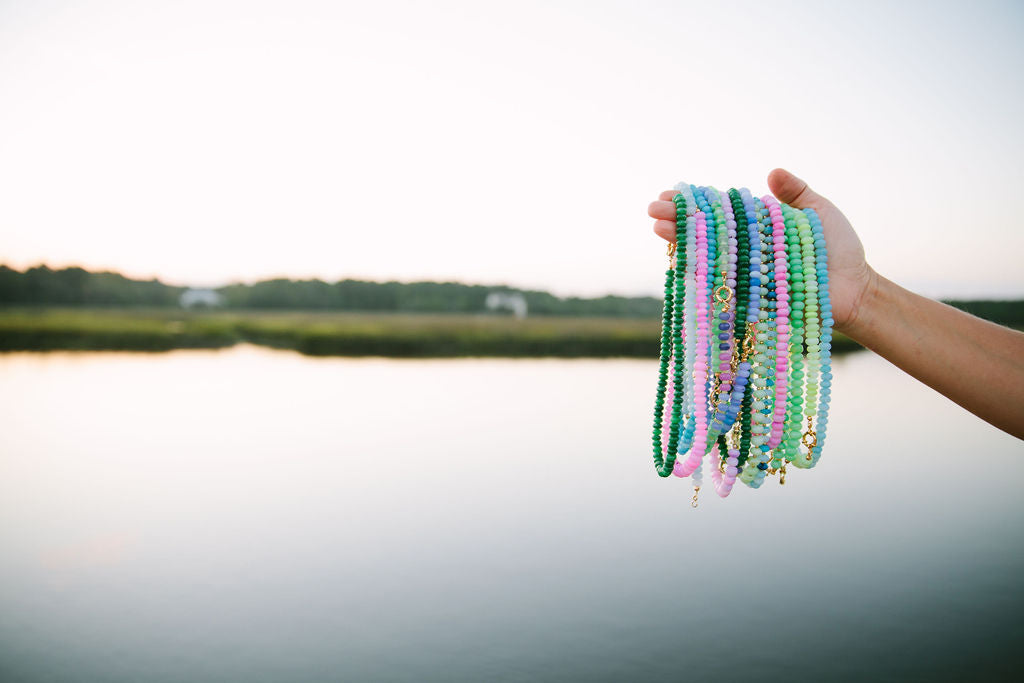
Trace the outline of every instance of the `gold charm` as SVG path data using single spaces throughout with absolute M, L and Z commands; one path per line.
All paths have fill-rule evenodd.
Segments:
M 721 304 L 723 311 L 729 311 L 729 302 L 732 300 L 733 292 L 731 288 L 724 284 L 714 290 L 714 295 L 715 303 Z
M 737 420 L 726 435 L 728 444 L 729 444 L 731 450 L 739 450 L 740 446 L 740 437 L 739 420 Z
M 807 428 L 801 438 L 801 442 L 808 450 L 806 457 L 807 462 L 812 460 L 812 450 L 817 444 L 817 437 L 812 425 L 812 417 L 807 415 Z

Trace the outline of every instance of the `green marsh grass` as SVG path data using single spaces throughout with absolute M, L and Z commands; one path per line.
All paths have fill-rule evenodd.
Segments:
M 660 321 L 650 319 L 539 316 L 523 319 L 497 315 L 248 311 L 186 311 L 159 308 L 143 309 L 0 308 L 0 350 L 49 350 L 64 349 L 158 351 L 183 348 L 218 348 L 244 342 L 298 351 L 308 355 L 333 356 L 453 357 L 472 356 L 515 357 L 621 357 L 656 358 L 659 351 Z M 833 347 L 837 351 L 859 348 L 854 342 L 837 334 Z

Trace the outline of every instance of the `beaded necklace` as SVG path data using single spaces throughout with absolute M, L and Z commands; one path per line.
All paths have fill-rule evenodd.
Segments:
M 781 472 L 780 483 L 785 484 L 787 464 L 806 470 L 818 464 L 824 443 L 831 397 L 831 348 L 833 324 L 824 233 L 820 218 L 813 210 L 792 208 L 769 195 L 758 198 L 745 188 L 720 191 L 712 187 L 679 183 L 676 187 L 676 243 L 669 246 L 669 265 L 665 272 L 661 346 L 652 435 L 655 468 L 659 476 L 691 477 L 694 488 L 692 504 L 696 508 L 703 481 L 703 459 L 708 454 L 713 487 L 720 498 L 729 496 L 737 479 L 754 489 L 761 487 L 768 475 Z
M 768 275 L 770 268 L 768 264 L 773 262 L 772 235 L 773 227 L 769 211 L 762 200 L 755 197 L 754 202 L 758 219 L 760 250 L 759 278 L 760 284 L 760 308 L 755 329 L 754 373 L 752 399 L 752 426 L 751 453 L 747 456 L 753 466 L 744 469 L 742 482 L 756 489 L 762 485 L 768 466 L 769 456 L 767 442 L 769 438 L 773 395 L 776 347 L 775 342 L 775 280 Z
M 704 453 L 704 445 L 707 433 L 707 386 L 709 325 L 707 312 L 708 308 L 707 227 L 706 214 L 702 211 L 696 211 L 696 239 L 695 260 L 696 282 L 694 335 L 695 359 L 692 369 L 693 385 L 693 408 L 695 419 L 695 428 L 689 455 L 685 461 L 677 461 L 673 473 L 679 477 L 687 477 L 699 470 Z M 697 473 L 694 480 L 694 488 L 699 492 L 701 474 Z
M 761 250 L 762 246 L 756 207 L 753 197 L 747 188 L 741 188 L 738 192 L 743 203 L 748 227 L 747 290 L 747 314 L 744 344 L 749 351 L 748 358 L 755 351 L 756 325 L 760 319 L 761 274 L 760 269 Z M 752 439 L 752 406 L 753 386 L 745 393 L 741 404 L 738 466 L 742 469 L 748 460 Z M 750 358 L 748 370 L 752 372 L 754 360 Z
M 780 468 L 784 481 L 786 464 L 794 458 L 799 444 L 804 385 L 803 360 L 803 348 L 804 344 L 803 327 L 804 310 L 803 294 L 794 291 L 790 319 L 791 330 L 789 394 L 787 404 L 787 416 L 782 444 L 775 453 L 771 464 L 771 468 Z M 799 238 L 809 231 L 809 224 L 805 215 L 785 205 L 783 209 L 788 241 L 789 270 L 794 284 L 802 280 L 803 268 Z
M 670 246 L 669 251 L 670 263 L 665 275 L 663 322 L 659 374 L 655 406 L 655 423 L 653 432 L 654 460 L 659 476 L 667 477 L 675 465 L 682 405 L 675 397 L 683 388 L 683 376 L 685 365 L 683 358 L 684 345 L 682 321 L 685 302 L 686 266 L 685 255 L 680 255 L 674 247 Z M 687 203 L 683 195 L 676 195 L 675 200 L 677 209 L 676 234 L 677 243 L 685 238 L 687 223 Z M 666 394 L 668 398 L 668 414 L 665 408 Z M 668 387 L 668 378 L 671 373 L 672 383 Z
M 831 396 L 831 345 L 834 322 L 829 294 L 827 263 L 827 251 L 821 221 L 814 209 L 804 209 L 811 226 L 816 264 L 815 272 L 818 282 L 818 297 L 820 301 L 821 331 L 820 339 L 821 389 L 820 403 L 817 407 L 817 429 L 808 429 L 803 438 L 803 443 L 809 450 L 810 461 L 805 465 L 798 459 L 794 460 L 795 465 L 809 468 L 815 466 L 819 460 L 824 443 L 828 422 L 828 413 Z M 813 419 L 809 416 L 808 423 Z
M 769 278 L 775 282 L 776 316 L 776 360 L 774 390 L 775 391 L 770 434 L 767 443 L 768 449 L 775 449 L 781 441 L 786 413 L 786 390 L 788 375 L 788 357 L 784 350 L 788 347 L 789 338 L 788 269 L 785 226 L 780 205 L 772 196 L 766 196 L 762 199 L 769 208 L 772 225 L 772 246 L 774 257 L 774 273 L 770 273 Z

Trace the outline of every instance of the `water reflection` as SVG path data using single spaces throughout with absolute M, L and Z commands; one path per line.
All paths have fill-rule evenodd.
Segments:
M 866 352 L 840 357 L 835 362 L 834 416 L 823 462 L 814 472 L 793 471 L 785 487 L 738 488 L 727 502 L 708 495 L 694 512 L 684 483 L 655 477 L 645 445 L 656 366 L 643 361 L 316 359 L 251 347 L 163 354 L 7 354 L 0 357 L 0 679 L 21 681 L 620 680 L 794 680 L 1011 679 L 1021 627 L 1024 508 L 1013 473 L 1020 468 L 1023 446 Z

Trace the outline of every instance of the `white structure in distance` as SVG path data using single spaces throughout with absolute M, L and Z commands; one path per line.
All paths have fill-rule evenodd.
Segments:
M 487 310 L 495 312 L 504 310 L 511 311 L 517 319 L 522 319 L 527 316 L 528 308 L 527 303 L 522 294 L 513 292 L 492 292 L 487 295 L 485 302 Z
M 223 302 L 223 297 L 217 292 L 211 289 L 188 288 L 182 293 L 179 299 L 179 303 L 182 308 L 188 309 L 200 307 L 204 308 L 221 306 Z

